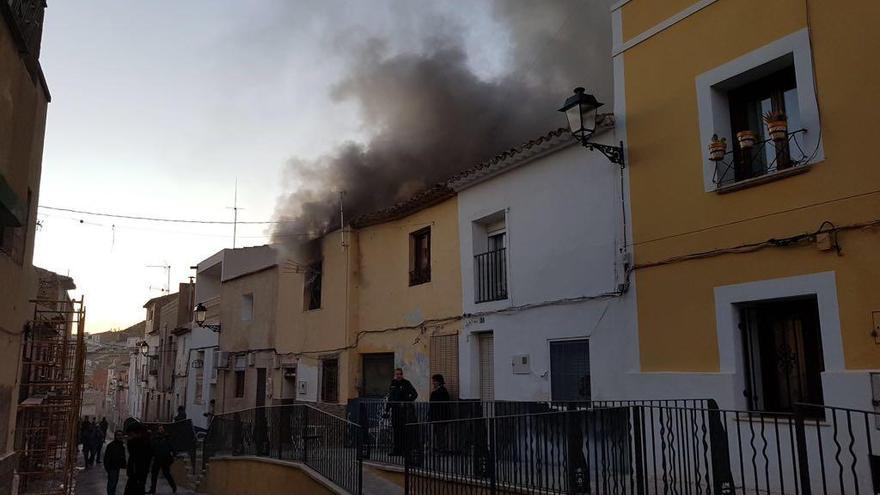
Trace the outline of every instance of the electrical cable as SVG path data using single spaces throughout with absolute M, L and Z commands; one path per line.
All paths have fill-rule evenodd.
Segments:
M 240 225 L 274 224 L 291 223 L 296 222 L 293 220 L 257 221 L 240 221 L 236 222 L 232 221 L 207 220 L 193 219 L 166 218 L 116 214 L 101 212 L 95 212 L 68 208 L 64 208 L 41 205 L 38 205 L 38 208 L 86 215 L 125 219 L 158 222 L 181 223 L 204 224 L 231 225 L 236 223 Z

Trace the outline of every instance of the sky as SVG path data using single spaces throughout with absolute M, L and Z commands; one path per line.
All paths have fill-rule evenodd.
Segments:
M 240 221 L 272 221 L 278 197 L 292 186 L 284 165 L 293 157 L 308 160 L 329 152 L 341 142 L 363 140 L 368 126 L 352 103 L 334 98 L 333 91 L 365 41 L 380 35 L 393 52 L 417 49 L 426 30 L 435 29 L 438 19 L 464 41 L 469 66 L 479 76 L 489 78 L 503 72 L 511 51 L 510 33 L 492 16 L 489 0 L 424 2 L 393 0 L 354 1 L 270 0 L 155 0 L 147 2 L 91 1 L 50 1 L 45 20 L 41 60 L 51 94 L 44 150 L 39 205 L 126 215 L 228 221 L 233 218 L 233 191 L 237 182 Z M 162 295 L 168 265 L 172 289 L 195 273 L 190 267 L 221 249 L 232 247 L 232 226 L 164 223 L 107 218 L 39 209 L 34 264 L 74 278 L 78 288 L 74 295 L 85 295 L 88 333 L 124 328 L 143 319 L 146 299 Z M 260 245 L 269 241 L 268 225 L 239 225 L 237 246 Z

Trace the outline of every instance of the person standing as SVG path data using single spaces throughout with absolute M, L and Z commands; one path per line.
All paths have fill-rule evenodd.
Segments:
M 186 411 L 184 406 L 178 406 L 176 416 L 172 419 L 176 422 L 181 421 L 185 421 L 187 418 Z
M 114 440 L 110 442 L 106 448 L 104 458 L 104 467 L 107 473 L 107 495 L 116 495 L 119 475 L 119 471 L 126 466 L 126 455 L 122 431 L 117 430 L 114 434 Z
M 94 464 L 95 458 L 95 451 L 94 444 L 96 435 L 94 434 L 97 427 L 94 422 L 88 422 L 83 433 L 83 449 L 85 461 L 85 467 L 88 468 Z
M 128 450 L 128 460 L 126 466 L 126 470 L 128 479 L 125 488 L 124 495 L 144 495 L 146 483 L 150 470 L 150 463 L 152 455 L 150 445 L 150 436 L 145 426 L 135 420 L 126 421 L 126 432 L 128 436 L 127 446 Z
M 104 444 L 106 437 L 106 433 L 100 424 L 95 423 L 92 427 L 91 432 L 91 444 L 93 451 L 92 457 L 94 458 L 96 463 L 101 464 L 101 457 Z
M 109 426 L 109 424 L 106 418 L 107 417 L 103 417 L 99 425 L 101 429 L 104 433 L 106 438 L 106 436 Z
M 151 494 L 155 494 L 158 479 L 158 475 L 160 470 L 171 488 L 173 494 L 177 492 L 176 484 L 170 471 L 170 467 L 174 460 L 175 454 L 172 447 L 164 426 L 160 425 L 151 443 L 153 460 L 151 472 L 151 489 L 145 493 Z
M 451 397 L 445 385 L 445 380 L 442 374 L 436 374 L 432 376 L 432 390 L 430 396 L 429 415 L 431 422 L 446 421 L 450 419 L 450 405 Z M 434 450 L 443 453 L 448 450 L 448 429 L 449 425 L 445 423 L 434 424 L 433 430 Z
M 404 456 L 406 443 L 405 433 L 405 426 L 409 418 L 412 407 L 411 403 L 419 396 L 413 385 L 404 376 L 402 368 L 396 368 L 389 388 L 389 392 L 387 397 L 388 401 L 385 413 L 386 417 L 390 413 L 392 426 L 393 440 L 393 448 L 389 455 L 394 456 Z

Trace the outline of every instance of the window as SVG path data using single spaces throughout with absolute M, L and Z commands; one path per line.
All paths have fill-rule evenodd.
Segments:
M 431 337 L 430 346 L 430 375 L 439 374 L 443 375 L 446 387 L 452 398 L 457 398 L 459 394 L 458 348 L 458 335 L 454 334 L 452 335 L 439 335 Z
M 394 353 L 362 354 L 362 378 L 361 397 L 367 397 L 380 398 L 385 396 L 388 392 L 389 383 L 392 377 L 394 368 Z
M 241 295 L 241 321 L 252 321 L 254 314 L 254 297 L 253 293 L 250 293 Z
M 757 137 L 758 143 L 748 149 L 743 149 L 736 138 L 732 140 L 733 150 L 733 181 L 741 181 L 791 167 L 792 165 L 788 140 L 776 142 L 770 139 L 763 117 L 771 112 L 780 112 L 786 115 L 789 133 L 801 128 L 798 105 L 796 79 L 793 65 L 788 65 L 783 68 L 752 82 L 747 83 L 728 91 L 732 134 L 742 131 L 753 131 Z M 730 179 L 730 172 L 721 171 L 718 175 Z M 719 164 L 722 168 L 727 165 Z
M 589 344 L 588 339 L 550 342 L 551 382 L 551 399 L 555 401 L 587 401 L 591 399 Z
M 321 305 L 322 279 L 322 261 L 320 260 L 309 265 L 304 277 L 304 292 L 305 306 L 304 311 L 319 309 Z
M 245 370 L 235 370 L 235 397 L 240 398 L 244 397 L 245 393 Z
M 203 396 L 204 370 L 205 351 L 197 351 L 196 360 L 199 364 L 195 371 L 195 380 L 194 403 L 199 405 L 204 403 Z
M 332 358 L 321 360 L 321 402 L 327 402 L 334 403 L 338 402 L 338 358 Z
M 494 338 L 492 332 L 477 334 L 477 339 L 479 366 L 479 394 L 481 400 L 494 400 Z
M 4 253 L 10 257 L 15 263 L 21 265 L 24 259 L 28 229 L 30 222 L 30 217 L 32 197 L 32 192 L 28 189 L 26 212 L 23 225 L 17 227 L 0 225 L 0 252 Z
M 431 278 L 431 229 L 429 227 L 410 233 L 410 275 L 409 280 L 410 286 L 412 286 L 430 282 Z
M 806 169 L 801 166 L 822 161 L 824 157 L 808 29 L 801 29 L 701 74 L 696 77 L 697 104 L 703 165 L 704 190 L 723 192 L 734 190 L 746 185 L 766 182 L 752 179 L 783 177 Z M 766 126 L 762 120 L 763 114 L 774 110 L 786 113 L 788 135 L 778 141 L 767 139 Z M 727 152 L 720 162 L 710 160 L 708 146 L 714 134 L 728 142 Z M 741 149 L 736 132 L 750 130 L 756 134 L 754 146 Z
M 746 383 L 745 392 L 752 410 L 772 412 L 791 412 L 795 403 L 823 404 L 821 374 L 824 370 L 817 299 L 812 297 L 751 303 L 740 306 L 740 328 L 742 336 Z
M 479 303 L 506 299 L 508 297 L 507 290 L 507 259 L 506 214 L 502 211 L 476 221 L 473 228 L 475 249 L 474 266 L 475 302 Z

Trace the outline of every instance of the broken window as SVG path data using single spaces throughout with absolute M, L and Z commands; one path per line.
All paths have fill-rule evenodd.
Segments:
M 430 255 L 431 231 L 430 226 L 410 234 L 410 269 L 409 284 L 412 286 L 430 282 L 431 278 L 431 262 Z
M 322 261 L 320 260 L 310 264 L 304 275 L 305 310 L 310 310 L 319 309 L 321 305 L 322 279 Z

